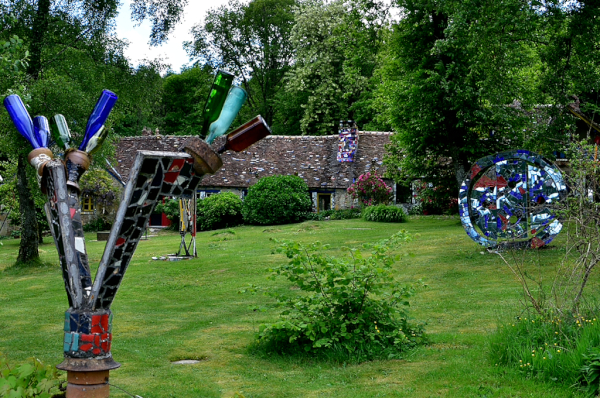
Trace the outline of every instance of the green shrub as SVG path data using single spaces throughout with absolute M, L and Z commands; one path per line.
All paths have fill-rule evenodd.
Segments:
M 600 346 L 600 324 L 595 317 L 575 317 L 564 318 L 535 316 L 531 318 L 518 318 L 513 322 L 501 326 L 491 337 L 489 344 L 490 359 L 493 364 L 515 368 L 528 377 L 534 377 L 546 381 L 557 381 L 563 384 L 578 386 L 587 384 L 590 389 L 596 391 L 598 384 L 597 375 L 598 371 L 597 360 L 593 353 L 597 353 Z M 596 372 L 596 378 L 592 377 Z
M 306 213 L 311 210 L 312 204 L 308 191 L 308 186 L 300 177 L 294 176 L 271 176 L 262 178 L 255 184 L 249 188 L 248 194 L 244 200 L 242 211 L 244 221 L 249 224 L 258 225 L 271 225 L 298 222 L 303 220 Z
M 112 228 L 112 224 L 111 224 L 102 218 L 98 217 L 90 221 L 83 225 L 83 230 L 86 232 L 93 232 L 110 230 Z
M 10 367 L 6 361 L 0 357 L 0 397 L 23 398 L 35 397 L 40 398 L 49 398 L 66 390 L 66 381 L 59 379 L 58 372 L 51 366 L 44 366 L 38 359 L 32 359 L 32 363 L 26 363 L 19 366 Z
M 307 353 L 342 360 L 362 361 L 378 357 L 389 358 L 398 357 L 407 350 L 425 342 L 425 337 L 421 326 L 415 326 L 408 322 L 407 308 L 409 304 L 407 300 L 414 292 L 413 285 L 402 285 L 395 280 L 392 266 L 398 257 L 389 252 L 408 239 L 408 235 L 403 231 L 381 242 L 363 247 L 371 250 L 371 255 L 363 255 L 360 250 L 344 248 L 347 254 L 343 259 L 324 255 L 322 251 L 328 247 L 313 243 L 306 247 L 296 242 L 283 241 L 277 251 L 285 253 L 290 260 L 287 264 L 272 269 L 272 278 L 281 276 L 296 284 L 305 294 L 290 296 L 283 294 L 272 294 L 285 309 L 278 322 L 260 326 L 258 348 L 268 352 L 289 353 Z
M 224 192 L 213 195 L 197 202 L 197 225 L 199 230 L 209 230 L 218 229 L 236 226 L 242 223 L 242 201 L 237 195 L 231 192 Z
M 327 220 L 325 219 L 336 220 L 355 219 L 361 217 L 361 210 L 357 208 L 350 208 L 352 209 L 331 210 L 327 210 L 319 212 L 310 212 L 306 214 L 304 218 L 307 220 L 320 221 Z
M 398 207 L 385 205 L 379 205 L 375 206 L 370 206 L 363 209 L 362 215 L 363 219 L 367 221 L 386 222 L 405 222 L 407 217 L 403 209 Z
M 165 199 L 164 203 L 158 203 L 154 210 L 154 214 L 160 214 L 164 213 L 171 222 L 171 224 L 168 229 L 177 231 L 179 228 L 180 210 L 179 199 Z
M 598 347 L 596 347 L 588 354 L 584 354 L 583 357 L 584 364 L 580 369 L 580 376 L 579 380 L 581 385 L 586 387 L 588 395 L 595 398 L 600 392 L 600 352 Z

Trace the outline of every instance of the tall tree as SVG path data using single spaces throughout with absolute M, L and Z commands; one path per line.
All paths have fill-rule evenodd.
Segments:
M 213 69 L 208 65 L 201 67 L 197 66 L 184 70 L 179 74 L 175 74 L 165 77 L 162 94 L 162 105 L 164 114 L 163 121 L 163 130 L 166 134 L 187 135 L 197 134 L 203 122 L 202 115 L 207 95 L 209 94 L 214 76 Z
M 66 57 L 67 53 L 84 56 L 98 64 L 114 63 L 110 33 L 113 27 L 112 22 L 117 13 L 118 0 L 93 1 L 85 0 L 64 2 L 49 0 L 28 1 L 24 0 L 13 0 L 0 3 L 0 19 L 7 20 L 8 14 L 17 17 L 4 25 L 2 34 L 19 34 L 25 38 L 31 54 L 28 69 L 27 90 L 31 92 L 33 101 L 29 104 L 31 114 L 44 113 L 52 108 L 48 96 L 38 96 L 43 92 L 48 93 L 48 88 L 52 87 L 53 94 L 71 94 L 70 99 L 55 95 L 51 100 L 61 98 L 75 105 L 86 104 L 75 92 L 68 93 L 61 84 L 73 84 L 68 75 L 56 73 L 56 65 L 68 70 L 80 70 L 77 64 L 65 65 L 73 58 Z M 17 190 L 20 209 L 23 219 L 22 226 L 23 232 L 21 240 L 18 261 L 28 262 L 38 257 L 38 230 L 35 214 L 36 210 L 33 201 L 27 177 L 26 149 L 22 144 L 17 152 L 10 152 L 18 157 L 17 178 Z M 135 0 L 133 4 L 134 16 L 139 22 L 148 17 L 153 23 L 153 30 L 150 43 L 156 44 L 165 40 L 168 32 L 177 21 L 187 0 Z M 14 128 L 2 131 L 4 138 L 16 142 L 21 142 Z M 78 81 L 83 86 L 91 86 L 95 82 L 89 76 L 87 82 Z
M 382 44 L 381 32 L 386 23 L 387 9 L 383 2 L 372 0 L 335 1 L 328 3 L 317 0 L 302 2 L 295 14 L 295 23 L 292 32 L 292 44 L 296 53 L 296 61 L 292 69 L 286 76 L 286 88 L 279 102 L 288 102 L 291 97 L 301 110 L 299 123 L 302 134 L 331 134 L 336 131 L 339 119 L 355 119 L 360 125 L 374 124 L 374 111 L 371 105 L 372 88 L 377 83 L 373 79 L 373 74 L 377 64 L 377 56 Z
M 230 0 L 227 5 L 208 11 L 205 21 L 192 29 L 194 40 L 184 45 L 191 57 L 196 58 L 200 64 L 208 64 L 215 68 L 226 68 L 240 77 L 244 87 L 248 93 L 248 103 L 253 113 L 259 113 L 264 117 L 268 124 L 272 124 L 276 110 L 273 104 L 274 97 L 280 88 L 282 79 L 293 59 L 290 37 L 293 20 L 292 10 L 297 0 L 251 0 L 247 5 L 237 0 Z
M 600 121 L 600 0 L 577 0 L 568 2 L 561 0 L 549 0 L 535 7 L 537 14 L 546 27 L 543 40 L 537 43 L 543 65 L 540 88 L 546 99 L 555 106 L 548 109 L 552 123 L 548 124 L 546 129 L 542 129 L 539 134 L 532 137 L 533 144 L 543 149 L 552 150 L 548 146 L 552 141 L 560 140 L 565 130 L 573 132 L 575 128 L 573 116 L 566 110 L 568 105 L 577 101 L 580 105 L 581 109 L 588 117 L 596 122 Z M 591 130 L 587 129 L 586 135 L 591 134 Z
M 526 43 L 530 43 L 530 31 L 533 14 L 524 0 L 472 0 L 461 2 L 449 0 L 399 0 L 399 5 L 404 9 L 404 16 L 393 28 L 385 64 L 379 72 L 384 82 L 380 88 L 390 122 L 397 132 L 393 137 L 386 160 L 390 173 L 395 174 L 396 179 L 424 177 L 431 182 L 447 186 L 460 186 L 473 160 L 498 150 L 519 145 L 523 138 L 520 130 L 525 117 L 509 105 L 515 100 L 531 100 L 531 83 L 522 72 L 531 61 Z

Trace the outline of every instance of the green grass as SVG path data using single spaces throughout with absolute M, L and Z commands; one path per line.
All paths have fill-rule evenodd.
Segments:
M 376 223 L 359 220 L 328 221 L 266 227 L 240 227 L 199 233 L 197 239 L 199 259 L 176 262 L 152 261 L 151 257 L 177 252 L 180 236 L 174 233 L 163 233 L 140 243 L 114 302 L 113 356 L 123 367 L 111 373 L 111 383 L 143 397 L 458 397 L 576 397 L 568 385 L 541 382 L 524 376 L 517 370 L 496 366 L 488 360 L 488 340 L 499 324 L 520 313 L 520 287 L 509 270 L 496 255 L 485 252 L 466 236 L 457 217 L 413 217 L 405 224 Z M 432 344 L 414 350 L 401 360 L 377 361 L 348 365 L 295 358 L 253 356 L 248 351 L 260 324 L 275 321 L 279 311 L 268 296 L 237 293 L 250 283 L 288 291 L 293 286 L 282 280 L 274 282 L 266 279 L 268 266 L 287 260 L 280 254 L 271 254 L 273 247 L 270 237 L 308 242 L 318 240 L 332 245 L 332 255 L 343 245 L 351 246 L 386 238 L 400 229 L 405 229 L 418 237 L 400 249 L 401 261 L 397 264 L 398 278 L 408 281 L 422 279 L 429 287 L 411 299 L 411 313 L 415 320 L 424 321 Z M 27 269 L 12 267 L 18 251 L 18 240 L 3 240 L 0 249 L 0 351 L 14 364 L 34 356 L 49 364 L 62 362 L 62 323 L 67 300 L 55 250 L 49 237 L 40 249 L 43 266 Z M 545 265 L 535 270 L 550 277 L 563 252 L 560 237 L 550 248 L 526 255 L 539 256 Z M 87 245 L 91 264 L 98 265 L 105 242 L 91 242 L 96 237 L 90 233 Z M 201 359 L 196 365 L 172 365 L 171 360 Z M 127 397 L 116 388 L 111 388 L 111 397 Z M 597 290 L 597 277 L 589 288 Z

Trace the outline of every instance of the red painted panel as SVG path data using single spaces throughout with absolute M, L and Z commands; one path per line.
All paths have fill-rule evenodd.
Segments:
M 171 172 L 173 172 L 180 171 L 184 164 L 185 160 L 183 159 L 174 159 L 172 164 L 168 171 Z

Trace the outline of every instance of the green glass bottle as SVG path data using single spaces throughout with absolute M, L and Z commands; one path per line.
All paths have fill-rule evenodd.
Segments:
M 108 134 L 108 128 L 107 130 L 103 124 L 98 132 L 89 140 L 88 144 L 85 149 L 85 153 L 86 152 L 91 155 L 98 151 Z
M 212 85 L 203 113 L 203 125 L 200 134 L 201 139 L 205 137 L 209 129 L 210 125 L 218 119 L 228 94 L 230 88 L 233 82 L 234 75 L 224 70 L 218 70 Z
M 58 114 L 53 117 L 57 126 L 58 134 L 54 130 L 52 135 L 57 144 L 61 149 L 66 150 L 70 148 L 71 144 L 71 135 L 65 118 L 62 114 Z

